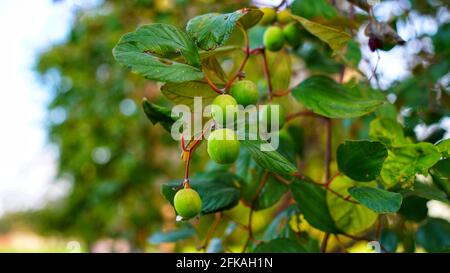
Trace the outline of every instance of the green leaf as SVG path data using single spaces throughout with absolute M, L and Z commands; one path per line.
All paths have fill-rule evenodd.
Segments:
M 440 154 L 437 148 L 433 144 L 423 142 L 421 143 L 404 145 L 396 147 L 389 151 L 388 157 L 385 161 L 381 173 L 382 181 L 385 186 L 389 188 L 399 184 L 403 188 L 408 188 L 412 186 L 414 182 L 415 176 L 417 173 L 427 175 L 429 169 L 438 162 L 440 158 Z
M 413 196 L 408 196 L 404 198 L 401 207 L 399 211 L 399 214 L 404 218 L 412 221 L 419 222 L 427 218 L 428 216 L 428 211 L 427 204 L 428 200 L 424 198 L 412 195 Z
M 330 19 L 337 17 L 338 14 L 336 10 L 328 1 L 324 0 L 295 0 L 291 5 L 291 12 L 296 15 L 309 19 L 313 19 L 319 17 Z
M 268 171 L 280 174 L 287 174 L 287 175 L 295 173 L 297 169 L 294 165 L 279 153 L 276 151 L 261 151 L 261 144 L 267 144 L 267 142 L 260 140 L 242 140 L 241 143 L 248 151 L 256 162 L 262 167 Z
M 294 180 L 290 185 L 291 191 L 294 198 L 300 210 L 309 224 L 314 227 L 325 232 L 334 233 L 338 233 L 340 232 L 333 220 L 330 213 L 326 200 L 326 192 L 321 186 L 312 184 L 305 180 Z
M 236 174 L 239 178 L 241 192 L 241 196 L 246 202 L 251 203 L 255 197 L 256 192 L 258 192 L 258 188 L 265 172 L 265 170 L 254 161 L 247 149 L 241 149 L 240 154 L 236 163 Z M 287 192 L 288 186 L 278 181 L 271 175 L 269 175 L 257 198 L 254 202 L 253 206 L 255 210 L 261 210 L 270 207 L 279 201 L 282 196 Z
M 161 90 L 164 96 L 165 96 L 171 101 L 175 104 L 183 104 L 188 106 L 192 108 L 194 104 L 194 97 L 201 97 L 202 99 L 203 106 L 211 104 L 214 99 L 218 94 L 212 90 L 210 86 L 206 82 L 198 81 L 189 81 L 191 82 L 177 83 L 168 83 L 162 86 Z M 217 86 L 220 88 L 221 84 Z
M 369 98 L 358 95 L 348 87 L 339 84 L 329 77 L 323 76 L 313 76 L 305 80 L 292 91 L 293 96 L 307 108 L 317 114 L 331 118 L 349 118 L 361 116 L 369 113 L 377 109 L 383 102 L 383 100 L 379 98 Z M 371 92 L 379 92 L 377 91 L 371 90 Z
M 183 82 L 202 79 L 203 75 L 200 65 L 200 57 L 196 46 L 190 39 L 187 34 L 178 28 L 170 25 L 162 24 L 152 24 L 139 27 L 136 31 L 125 34 L 120 40 L 113 50 L 113 54 L 116 60 L 123 65 L 132 69 L 132 71 L 145 77 L 148 79 L 165 82 Z M 175 61 L 174 58 L 181 55 L 184 59 L 185 63 Z
M 282 238 L 278 238 L 268 242 L 264 242 L 259 244 L 252 252 L 255 253 L 306 253 L 307 251 L 304 247 L 295 241 L 290 239 Z
M 292 68 L 291 57 L 287 50 L 281 50 L 283 51 L 275 52 L 267 51 L 267 61 L 270 68 L 270 73 L 272 88 L 275 92 L 279 92 L 287 90 L 289 87 L 292 72 Z
M 362 186 L 352 187 L 348 191 L 353 198 L 368 208 L 378 213 L 392 213 L 397 212 L 400 208 L 403 199 L 401 194 L 387 191 L 377 188 Z
M 430 218 L 424 225 L 419 228 L 416 234 L 416 239 L 418 244 L 425 248 L 426 251 L 431 252 L 440 252 L 446 249 L 450 246 L 450 223 L 446 220 L 434 218 Z
M 332 49 L 334 53 L 336 53 L 342 50 L 350 39 L 352 38 L 351 35 L 344 31 L 327 26 L 316 23 L 302 17 L 298 16 L 292 15 L 292 18 L 299 22 L 309 32 L 324 42 L 328 44 L 328 46 Z
M 244 28 L 249 28 L 256 24 L 261 18 L 263 14 L 259 9 L 253 8 L 245 8 L 234 12 L 225 14 L 211 13 L 198 16 L 191 19 L 187 24 L 186 28 L 187 32 L 200 48 L 208 51 L 224 45 L 230 37 L 236 26 L 239 22 Z
M 411 191 L 407 191 L 405 194 L 406 196 L 413 195 L 421 197 L 430 200 L 437 200 L 446 203 L 450 203 L 445 192 L 442 191 L 435 186 L 434 185 L 430 185 L 416 181 L 414 184 L 414 189 Z
M 448 139 L 443 140 L 436 144 L 437 147 L 441 153 L 443 157 L 450 158 L 450 138 Z
M 326 203 L 330 212 L 330 214 L 336 225 L 339 229 L 349 234 L 357 234 L 366 230 L 372 226 L 376 222 L 378 214 L 361 204 L 356 204 L 343 199 L 330 191 L 326 191 Z M 333 179 L 330 185 L 330 189 L 338 193 L 342 196 L 347 197 L 348 195 L 348 189 L 359 185 L 358 183 L 345 176 L 341 175 Z M 372 185 L 366 183 L 366 185 Z
M 215 55 L 202 60 L 202 65 L 204 73 L 205 73 L 212 82 L 218 82 L 222 84 L 225 84 L 227 80 L 227 76 Z
M 152 235 L 148 240 L 151 244 L 157 244 L 170 242 L 174 242 L 194 236 L 196 233 L 195 229 L 191 226 L 190 225 L 186 225 L 186 226 L 176 230 L 165 232 L 157 232 Z
M 433 179 L 433 183 L 441 190 L 446 194 L 449 199 L 450 197 L 450 158 L 446 158 L 441 160 L 437 163 L 434 165 L 432 169 L 430 169 L 430 173 Z
M 402 127 L 396 120 L 388 118 L 378 118 L 371 121 L 369 129 L 369 135 L 371 139 L 379 141 L 383 143 L 389 147 L 392 146 L 397 146 L 403 144 L 407 144 Z
M 233 174 L 228 173 L 212 172 L 214 173 L 207 172 L 209 173 L 199 173 L 193 177 L 190 178 L 190 186 L 198 192 L 202 201 L 202 207 L 201 214 L 208 214 L 229 209 L 238 204 L 240 197 L 239 190 L 234 183 L 234 178 Z M 164 197 L 173 205 L 173 199 L 177 191 L 177 187 L 182 183 L 182 180 L 177 180 L 161 185 L 161 191 Z
M 399 243 L 399 239 L 396 233 L 390 230 L 384 230 L 381 234 L 380 238 L 380 242 L 384 249 L 386 249 L 387 252 L 392 253 L 396 252 L 397 247 Z
M 293 204 L 276 215 L 268 227 L 264 230 L 263 240 L 270 240 L 278 238 L 289 238 L 293 232 L 289 224 L 291 217 L 298 217 L 299 210 L 297 206 Z
M 352 179 L 358 181 L 363 181 L 368 182 L 376 179 L 379 175 L 384 161 L 388 154 L 386 147 L 381 142 L 361 141 L 347 141 L 338 147 L 337 154 L 337 162 L 340 171 Z
M 361 51 L 358 44 L 355 41 L 351 40 L 347 42 L 347 49 L 345 55 L 345 60 L 349 62 L 349 64 L 353 66 L 354 67 L 358 67 L 358 65 L 362 57 Z
M 142 103 L 144 111 L 149 120 L 151 121 L 154 126 L 158 123 L 159 123 L 163 126 L 166 131 L 171 132 L 171 128 L 173 124 L 176 120 L 176 118 L 172 117 L 171 114 L 171 110 L 151 103 L 146 99 L 144 97 L 143 103 Z
M 240 51 L 242 50 L 242 46 L 232 45 L 228 45 L 230 46 L 222 46 L 224 47 L 217 48 L 214 50 L 204 51 L 206 50 L 201 50 L 199 51 L 200 57 L 201 59 L 205 59 L 212 56 L 219 57 L 223 55 L 225 55 L 238 50 Z
M 254 204 L 254 210 L 260 210 L 268 208 L 276 204 L 281 198 L 288 190 L 288 186 L 282 183 L 277 180 L 271 175 L 269 175 L 263 187 L 262 188 L 260 193 Z

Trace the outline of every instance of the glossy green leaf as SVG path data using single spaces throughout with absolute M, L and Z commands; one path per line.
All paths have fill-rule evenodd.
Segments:
M 397 184 L 404 188 L 408 188 L 412 186 L 414 182 L 415 175 L 419 173 L 420 174 L 427 175 L 429 169 L 440 160 L 440 154 L 437 148 L 433 144 L 421 142 L 421 143 L 404 145 L 396 147 L 389 151 L 388 157 L 385 161 L 381 173 L 382 180 L 384 185 L 389 188 L 394 186 Z
M 171 110 L 167 108 L 162 107 L 155 104 L 151 103 L 146 99 L 144 99 L 142 104 L 143 106 L 144 111 L 149 120 L 151 121 L 153 125 L 160 123 L 164 128 L 166 130 L 171 133 L 171 128 L 173 124 L 176 120 L 176 118 L 172 117 L 171 114 Z
M 281 198 L 288 190 L 288 186 L 280 182 L 271 175 L 269 175 L 263 187 L 262 188 L 260 193 L 254 204 L 255 210 L 259 210 L 268 208 L 276 204 Z
M 162 86 L 161 89 L 162 93 L 171 101 L 175 104 L 183 104 L 192 107 L 194 104 L 194 97 L 201 97 L 203 105 L 207 105 L 211 104 L 214 99 L 218 94 L 212 90 L 210 86 L 206 82 L 198 81 L 189 81 L 191 82 L 177 83 L 168 83 Z
M 174 242 L 191 237 L 192 237 L 197 234 L 196 233 L 195 229 L 191 226 L 190 225 L 186 225 L 186 226 L 172 231 L 164 232 L 157 232 L 155 233 L 148 239 L 149 243 L 154 244 L 166 243 L 170 242 Z
M 113 50 L 113 54 L 117 61 L 126 66 L 131 68 L 133 72 L 137 73 L 151 80 L 167 82 L 183 82 L 195 80 L 203 78 L 203 74 L 200 65 L 200 59 L 197 48 L 188 35 L 178 28 L 170 25 L 162 24 L 152 24 L 139 27 L 136 31 L 125 34 L 120 40 Z M 177 62 L 172 59 L 176 57 L 182 55 L 186 63 Z
M 234 178 L 233 174 L 216 172 L 209 173 L 199 173 L 190 178 L 190 186 L 198 192 L 202 201 L 202 207 L 201 214 L 207 214 L 229 209 L 238 204 L 240 197 L 240 193 L 234 182 Z M 161 191 L 164 197 L 173 205 L 173 199 L 177 191 L 177 187 L 184 181 L 181 180 L 177 180 L 161 185 Z
M 337 162 L 340 171 L 352 179 L 358 181 L 363 181 L 368 182 L 377 178 L 382 168 L 383 163 L 388 154 L 386 147 L 381 142 L 363 141 L 347 141 L 338 147 L 337 154 Z
M 239 178 L 242 199 L 249 203 L 254 202 L 253 206 L 256 211 L 270 207 L 279 201 L 283 195 L 287 192 L 288 186 L 278 181 L 271 175 L 268 176 L 264 185 L 260 191 L 257 197 L 255 195 L 258 191 L 260 184 L 265 172 L 265 170 L 254 161 L 247 149 L 241 149 L 240 154 L 236 163 L 236 174 Z
M 345 60 L 349 62 L 350 65 L 354 67 L 358 67 L 358 65 L 361 60 L 362 56 L 359 44 L 352 40 L 351 40 L 347 42 L 347 47 L 345 55 Z
M 278 238 L 267 242 L 263 242 L 258 245 L 252 252 L 255 253 L 306 253 L 307 251 L 304 247 L 297 242 L 293 240 L 284 238 Z
M 436 144 L 437 147 L 441 153 L 443 157 L 445 157 L 450 158 L 450 138 L 448 139 L 443 140 Z
M 349 234 L 357 234 L 366 230 L 372 226 L 376 222 L 378 214 L 361 204 L 357 204 L 347 201 L 330 191 L 326 191 L 326 203 L 330 212 L 330 214 L 336 225 L 339 229 Z M 347 197 L 349 194 L 348 189 L 359 185 L 358 183 L 345 176 L 341 175 L 333 179 L 333 181 L 330 185 L 330 189 L 338 193 L 342 196 Z M 355 201 L 354 198 L 349 199 Z M 366 185 L 371 185 L 366 183 Z
M 397 146 L 403 144 L 407 144 L 402 127 L 396 120 L 388 118 L 378 118 L 371 121 L 369 129 L 369 135 L 371 139 L 379 141 L 383 143 L 389 147 L 394 145 Z
M 368 208 L 378 213 L 392 213 L 397 212 L 400 208 L 403 199 L 401 194 L 387 191 L 378 188 L 362 186 L 355 187 L 351 187 L 348 191 L 353 198 Z
M 431 184 L 431 185 L 415 181 L 417 182 L 414 183 L 414 187 L 412 191 L 407 191 L 405 194 L 406 196 L 413 195 L 421 197 L 430 200 L 437 200 L 446 203 L 450 203 L 445 192 L 441 190 L 437 187 Z
M 312 226 L 316 228 L 325 232 L 334 233 L 339 233 L 339 230 L 335 224 L 331 216 L 330 211 L 327 205 L 326 196 L 326 192 L 321 186 L 312 184 L 306 181 L 302 180 L 294 180 L 290 185 L 291 191 L 294 198 L 301 212 L 304 216 L 307 222 Z
M 441 190 L 447 195 L 447 198 L 450 198 L 450 158 L 446 158 L 441 160 L 437 163 L 430 169 L 430 173 L 433 179 L 433 183 Z
M 432 218 L 427 220 L 427 222 L 419 228 L 416 234 L 416 239 L 418 244 L 425 248 L 426 251 L 431 252 L 440 252 L 450 247 L 450 223 L 442 219 Z
M 358 95 L 348 87 L 344 86 L 325 76 L 313 76 L 305 80 L 292 91 L 293 96 L 307 108 L 312 111 L 320 115 L 331 118 L 350 118 L 365 115 L 377 109 L 383 102 L 383 100 L 379 98 L 369 98 Z M 379 92 L 373 90 L 370 92 Z
M 261 18 L 263 14 L 259 9 L 253 8 L 246 8 L 234 12 L 225 14 L 213 13 L 205 14 L 192 18 L 187 24 L 186 28 L 187 32 L 200 48 L 204 50 L 212 50 L 225 44 L 231 35 L 238 23 L 242 25 L 245 28 L 249 28 L 257 23 Z
M 289 161 L 279 153 L 276 151 L 262 151 L 261 146 L 263 144 L 267 144 L 267 142 L 260 140 L 242 140 L 241 143 L 244 148 L 246 148 L 253 158 L 260 166 L 269 171 L 280 174 L 292 174 L 296 172 L 297 168 Z
M 314 22 L 302 17 L 293 15 L 292 18 L 302 24 L 305 29 L 312 34 L 324 42 L 328 44 L 328 45 L 335 53 L 341 51 L 345 46 L 347 42 L 351 39 L 351 35 L 344 31 L 334 28 L 317 23 Z

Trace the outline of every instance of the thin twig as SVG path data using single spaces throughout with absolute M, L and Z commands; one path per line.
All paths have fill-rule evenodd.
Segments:
M 264 74 L 266 78 L 268 90 L 268 100 L 269 102 L 272 101 L 272 83 L 271 78 L 270 71 L 267 58 L 266 49 L 264 48 L 262 49 L 263 63 L 263 68 Z
M 348 195 L 347 197 L 339 193 L 328 187 L 326 187 L 326 184 L 313 181 L 309 179 L 305 179 L 305 176 L 301 175 L 303 174 L 296 173 L 292 175 L 299 178 L 304 182 L 319 186 L 323 187 L 326 190 L 340 198 L 345 201 L 356 204 L 359 204 L 359 202 L 352 200 L 348 199 Z M 274 174 L 274 177 L 278 179 L 279 176 Z
M 208 85 L 210 86 L 213 91 L 219 94 L 223 94 L 224 92 L 224 91 L 218 88 L 209 78 L 206 74 L 205 72 L 204 75 L 205 73 L 204 77 Z
M 297 117 L 309 117 L 320 118 L 322 119 L 323 117 L 314 113 L 314 112 L 307 110 L 303 111 L 302 111 L 290 114 L 286 117 L 286 121 L 289 121 Z
M 325 118 L 326 134 L 326 141 L 325 160 L 325 178 L 327 183 L 330 179 L 331 175 L 330 168 L 331 162 L 331 158 L 332 142 L 331 119 L 327 118 L 326 120 Z
M 273 92 L 272 95 L 274 97 L 282 97 L 287 95 L 291 93 L 292 91 L 292 89 L 288 89 L 285 91 L 277 92 Z
M 329 235 L 329 233 L 325 233 L 324 239 L 323 239 L 321 247 L 321 251 L 322 253 L 326 253 L 327 246 L 329 238 L 330 233 Z
M 243 253 L 245 252 L 250 242 L 250 241 L 254 240 L 253 232 L 252 227 L 252 220 L 254 211 L 254 207 L 255 203 L 259 196 L 262 190 L 269 175 L 269 171 L 265 171 L 262 178 L 256 193 L 255 194 L 252 198 L 251 201 L 251 205 L 249 214 L 248 225 L 248 237 L 243 247 L 242 252 Z
M 237 78 L 242 76 L 245 66 L 251 54 L 249 40 L 247 32 L 241 24 L 238 24 L 238 27 L 241 29 L 244 36 L 245 44 L 245 55 L 243 60 L 238 70 L 233 77 L 231 77 L 225 85 L 224 90 L 224 91 L 228 90 L 233 83 Z
M 199 250 L 201 249 L 206 250 L 212 237 L 212 236 L 217 228 L 218 224 L 219 224 L 221 219 L 222 219 L 223 213 L 221 212 L 217 213 L 215 215 L 214 223 L 213 221 L 211 228 L 208 231 L 207 235 L 203 244 L 203 245 L 198 248 Z

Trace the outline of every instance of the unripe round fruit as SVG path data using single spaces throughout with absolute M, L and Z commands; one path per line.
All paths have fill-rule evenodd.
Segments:
M 267 132 L 271 132 L 272 128 L 272 113 L 275 114 L 275 110 L 274 106 L 278 106 L 278 119 L 275 120 L 278 122 L 278 129 L 281 129 L 285 123 L 286 113 L 284 109 L 281 105 L 265 105 L 261 106 L 258 114 L 259 122 L 260 126 L 264 126 L 263 127 Z M 276 124 L 273 124 L 275 128 L 273 129 L 276 129 Z
M 292 19 L 290 11 L 285 9 L 285 10 L 278 12 L 277 17 L 277 21 L 281 24 L 286 24 L 292 21 Z
M 285 39 L 291 46 L 295 47 L 301 44 L 301 36 L 302 32 L 297 23 L 293 22 L 291 23 L 290 23 L 283 28 L 283 32 Z
M 277 26 L 270 26 L 272 27 L 268 27 L 264 34 L 263 41 L 266 48 L 271 51 L 278 51 L 283 47 L 284 43 L 284 37 L 283 32 L 281 28 Z
M 239 154 L 240 146 L 236 133 L 230 129 L 227 128 L 223 129 L 219 129 L 212 132 L 211 133 L 208 138 L 208 142 L 207 151 L 211 159 L 220 164 L 229 164 L 234 162 L 237 158 Z
M 185 188 L 180 190 L 175 194 L 174 201 L 174 206 L 177 213 L 185 219 L 189 219 L 197 215 L 201 212 L 202 204 L 201 198 L 197 192 L 191 188 Z
M 256 84 L 249 80 L 242 80 L 233 84 L 230 90 L 231 91 L 231 95 L 234 97 L 238 104 L 245 106 L 249 105 L 253 105 L 256 104 L 259 98 L 258 88 L 257 88 Z
M 274 22 L 276 18 L 277 17 L 276 12 L 273 8 L 268 7 L 264 7 L 259 9 L 264 13 L 263 16 L 259 22 L 262 25 L 268 25 Z
M 232 122 L 236 119 L 237 114 L 237 104 L 236 100 L 230 95 L 225 94 L 217 96 L 213 101 L 212 104 L 211 113 L 214 120 L 222 125 L 226 125 L 227 123 Z M 236 112 L 231 110 L 236 109 Z

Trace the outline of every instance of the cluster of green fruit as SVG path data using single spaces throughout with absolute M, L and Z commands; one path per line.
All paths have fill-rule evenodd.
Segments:
M 225 94 L 219 95 L 213 100 L 211 114 L 216 123 L 225 127 L 227 123 L 236 121 L 236 112 L 234 108 L 239 104 L 243 106 L 256 105 L 259 98 L 259 94 L 256 84 L 249 80 L 241 80 L 236 82 L 231 86 L 230 91 L 231 95 Z M 211 132 L 207 140 L 207 152 L 211 159 L 220 164 L 230 164 L 236 161 L 239 155 L 240 149 L 240 143 L 234 130 L 227 128 L 220 128 Z M 174 206 L 179 216 L 186 220 L 196 216 L 200 213 L 202 204 L 200 196 L 196 191 L 189 187 L 189 184 L 185 184 L 185 188 L 178 191 L 175 196 L 174 201 Z M 264 105 L 259 108 L 258 113 L 258 122 L 267 128 L 271 128 L 272 114 L 274 112 L 273 105 Z M 283 108 L 279 106 L 278 113 L 278 128 L 282 128 L 286 116 Z
M 291 14 L 289 10 L 283 10 L 278 12 L 274 9 L 269 7 L 265 7 L 260 9 L 264 14 L 261 20 L 260 19 L 260 24 L 266 26 L 270 25 L 266 30 L 264 34 L 263 40 L 265 48 L 271 51 L 278 51 L 282 49 L 286 41 L 288 43 L 293 47 L 298 47 L 301 43 L 301 36 L 302 32 L 298 23 L 293 21 Z

